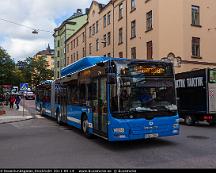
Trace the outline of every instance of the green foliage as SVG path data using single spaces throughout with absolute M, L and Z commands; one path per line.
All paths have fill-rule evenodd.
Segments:
M 0 68 L 1 66 L 0 71 L 0 85 L 5 84 L 14 84 L 14 75 L 15 65 L 14 61 L 10 58 L 9 54 L 4 49 L 0 47 Z
M 11 59 L 8 53 L 4 49 L 0 47 L 0 85 L 5 84 L 9 84 L 13 85 L 18 86 L 22 83 L 29 83 L 29 86 L 35 87 L 37 85 L 42 81 L 45 80 L 52 79 L 54 75 L 53 71 L 49 69 L 47 69 L 48 65 L 48 63 L 45 58 L 46 57 L 41 57 L 35 58 L 29 57 L 25 59 L 23 68 L 19 68 L 15 66 L 15 62 Z
M 45 58 L 46 57 L 37 57 L 39 58 L 32 59 L 32 64 L 31 62 L 32 68 L 32 85 L 34 86 L 38 85 L 41 81 L 52 79 L 52 78 L 54 75 L 52 70 L 48 69 L 47 70 L 48 64 L 48 63 Z

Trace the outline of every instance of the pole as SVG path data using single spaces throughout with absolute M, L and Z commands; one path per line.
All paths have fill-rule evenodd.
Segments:
M 23 94 L 23 117 L 24 115 L 24 109 L 25 101 L 24 92 Z

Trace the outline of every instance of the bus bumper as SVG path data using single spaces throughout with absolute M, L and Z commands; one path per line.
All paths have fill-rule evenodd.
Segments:
M 109 131 L 108 141 L 125 141 L 142 139 L 146 139 L 153 138 L 170 136 L 179 135 L 179 118 L 178 116 L 175 116 L 171 117 L 158 117 L 151 120 L 141 119 L 119 119 L 113 118 L 112 120 L 112 124 L 110 124 L 108 129 Z

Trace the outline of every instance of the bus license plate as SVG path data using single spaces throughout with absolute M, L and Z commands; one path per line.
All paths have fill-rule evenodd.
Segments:
M 156 133 L 152 134 L 145 134 L 145 138 L 154 138 L 158 137 L 158 134 Z

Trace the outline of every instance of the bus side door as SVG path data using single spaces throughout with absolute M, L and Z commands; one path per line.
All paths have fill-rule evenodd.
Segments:
M 96 98 L 94 98 L 93 103 L 93 108 L 94 106 L 93 113 L 93 124 L 94 132 L 104 137 L 107 137 L 107 123 L 108 119 L 107 106 L 107 98 L 106 100 L 107 95 L 106 82 L 106 78 L 104 77 L 101 78 L 95 79 L 94 78 L 93 83 L 97 85 L 95 86 L 97 87 L 93 88 L 96 92 L 95 94 Z

